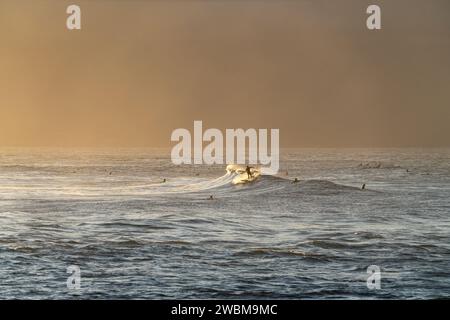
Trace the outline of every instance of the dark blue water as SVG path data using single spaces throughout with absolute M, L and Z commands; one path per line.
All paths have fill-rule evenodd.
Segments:
M 0 298 L 64 299 L 151 298 L 304 298 L 312 299 L 371 298 L 442 298 L 450 296 L 450 150 L 446 149 L 351 149 L 347 150 L 319 149 L 283 150 L 279 177 L 261 176 L 252 184 L 234 185 L 232 173 L 227 175 L 224 166 L 172 166 L 168 150 L 73 150 L 3 149 L 0 154 Z M 368 289 L 367 284 L 367 267 L 374 264 L 381 269 L 380 289 Z M 80 289 L 67 288 L 67 267 L 74 264 L 81 269 Z M 294 177 L 301 179 L 299 183 L 291 183 Z M 207 200 L 211 194 L 215 200 Z

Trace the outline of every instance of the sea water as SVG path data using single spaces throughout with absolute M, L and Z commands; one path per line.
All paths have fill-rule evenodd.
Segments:
M 171 163 L 169 149 L 0 149 L 0 298 L 62 299 L 219 298 L 231 299 L 302 298 L 310 299 L 445 298 L 450 296 L 450 149 L 285 149 L 281 151 L 280 171 L 277 176 L 261 176 L 250 183 L 233 184 L 236 173 L 226 171 L 226 166 L 190 165 L 176 166 Z M 80 268 L 80 290 L 67 287 L 68 267 L 74 265 Z M 369 289 L 367 268 L 373 265 L 380 267 L 380 289 Z

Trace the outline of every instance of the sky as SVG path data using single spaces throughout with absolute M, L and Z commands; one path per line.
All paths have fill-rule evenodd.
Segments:
M 338 0 L 297 0 L 281 1 L 259 0 L 164 1 L 110 0 L 0 0 L 0 146 L 111 147 L 169 147 L 171 131 L 178 128 L 193 129 L 193 120 L 202 120 L 204 128 L 276 128 L 280 130 L 281 147 L 429 147 L 450 146 L 450 2 L 446 0 L 402 0 L 390 1 Z M 366 8 L 370 3 L 381 6 L 382 30 L 371 31 L 366 28 Z M 81 30 L 68 30 L 66 9 L 71 3 L 81 6 Z

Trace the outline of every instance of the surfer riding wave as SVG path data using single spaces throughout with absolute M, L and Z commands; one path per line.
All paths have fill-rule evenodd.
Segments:
M 228 165 L 226 169 L 228 174 L 234 174 L 235 176 L 232 181 L 233 184 L 241 184 L 250 182 L 254 181 L 260 177 L 261 175 L 261 171 L 257 168 L 248 166 L 234 165 Z

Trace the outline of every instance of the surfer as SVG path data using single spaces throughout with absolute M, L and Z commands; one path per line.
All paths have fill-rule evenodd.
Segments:
M 214 199 L 213 195 L 210 195 L 208 199 L 209 200 L 214 200 Z
M 253 177 L 253 175 L 251 171 L 252 168 L 254 168 L 247 165 L 245 170 L 248 176 L 248 180 L 249 179 Z
M 167 182 L 166 181 L 165 177 L 162 182 L 163 183 Z
M 366 184 L 363 184 L 361 188 L 362 190 L 366 190 L 365 189 Z
M 292 181 L 292 183 L 296 183 L 300 181 L 298 180 L 300 179 L 296 178 Z

